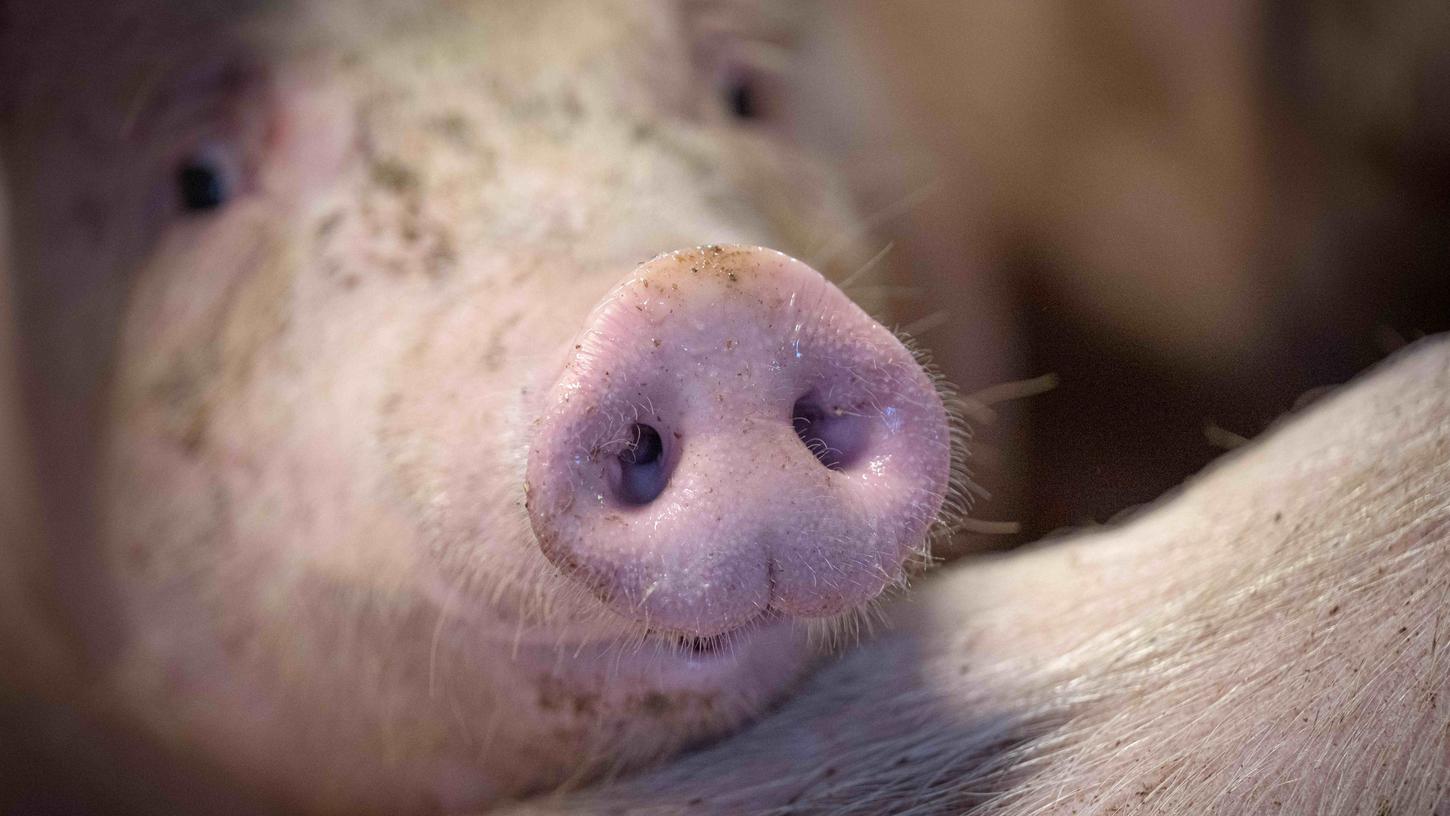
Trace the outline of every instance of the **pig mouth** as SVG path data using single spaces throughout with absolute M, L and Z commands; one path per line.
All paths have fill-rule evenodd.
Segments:
M 677 644 L 682 650 L 693 656 L 708 656 L 719 651 L 725 642 L 723 634 L 709 637 L 677 637 Z
M 691 658 L 707 658 L 730 653 L 736 645 L 741 645 L 755 633 L 780 619 L 779 615 L 768 614 L 759 616 L 741 625 L 719 633 L 705 636 L 650 630 L 646 632 L 646 637 L 663 643 L 679 654 Z
M 521 668 L 548 678 L 547 682 L 598 694 L 603 683 L 607 694 L 627 698 L 643 689 L 664 694 L 713 695 L 725 692 L 732 703 L 744 706 L 740 711 L 757 710 L 803 674 L 811 664 L 813 653 L 799 622 L 788 615 L 760 615 L 747 623 L 722 633 L 701 636 L 662 629 L 635 629 L 633 635 L 593 638 L 574 645 L 554 643 L 520 651 L 515 659 L 523 661 Z

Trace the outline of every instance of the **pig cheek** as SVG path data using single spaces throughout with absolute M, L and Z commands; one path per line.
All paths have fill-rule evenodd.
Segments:
M 484 626 L 539 625 L 588 615 L 570 600 L 583 595 L 538 553 L 523 505 L 522 477 L 526 453 L 523 435 L 529 426 L 525 413 L 526 396 L 542 356 L 527 350 L 539 342 L 539 327 L 564 324 L 568 318 L 538 314 L 543 298 L 529 292 L 501 296 L 484 281 L 448 297 L 449 305 L 421 317 L 416 338 L 389 375 L 391 386 L 380 405 L 379 440 L 388 480 L 418 521 L 425 553 L 449 593 L 460 593 L 470 601 L 450 604 L 454 611 Z
M 182 474 L 165 480 L 185 486 L 209 482 L 207 461 L 218 410 L 239 401 L 252 380 L 262 353 L 288 330 L 292 269 L 284 245 L 276 236 L 247 224 L 239 229 L 217 229 L 210 234 L 187 234 L 165 243 L 146 266 L 124 320 L 113 397 L 112 439 L 128 453 L 140 456 L 157 467 L 168 460 Z
M 292 260 L 275 236 L 246 218 L 172 235 L 143 266 L 119 338 L 106 452 L 101 479 L 108 562 L 119 584 L 131 656 L 115 669 L 120 684 L 141 699 L 197 699 L 196 687 L 215 685 L 210 669 L 223 663 L 225 652 L 251 638 L 257 628 L 253 615 L 227 614 L 254 579 L 267 569 L 271 552 L 262 548 L 240 551 L 234 520 L 248 511 L 238 500 L 236 464 L 224 452 L 238 425 L 233 411 L 250 389 L 257 369 L 288 329 Z M 160 706 L 158 722 L 188 717 L 183 706 Z M 252 251 L 222 252 L 231 243 Z
M 294 543 L 315 552 L 318 542 L 352 540 L 345 530 L 314 530 L 310 541 L 299 540 L 307 526 L 347 517 L 353 510 L 366 521 L 367 508 L 347 508 L 348 486 L 366 484 L 347 452 L 367 448 L 355 422 L 324 422 L 315 415 L 326 401 L 307 398 L 336 390 L 338 371 L 322 338 L 329 333 L 328 304 L 299 305 L 299 299 L 312 296 L 298 274 L 305 268 L 303 248 L 273 217 L 243 208 L 200 226 L 188 224 L 174 230 L 146 265 L 128 312 L 118 362 L 112 428 L 113 519 L 132 528 L 120 536 L 127 548 L 151 561 L 192 565 L 240 558 L 261 568 L 263 560 Z M 239 529 L 227 521 L 235 516 L 246 521 Z M 211 539 L 208 549 L 193 546 L 200 539 Z M 162 519 L 168 532 L 149 528 Z

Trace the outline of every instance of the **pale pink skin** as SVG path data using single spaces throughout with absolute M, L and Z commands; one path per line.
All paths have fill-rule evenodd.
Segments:
M 291 5 L 272 16 L 244 17 L 228 4 L 96 4 L 55 14 L 19 8 L 3 46 L 12 63 L 4 146 L 15 205 L 22 308 L 58 298 L 47 289 L 85 273 L 120 282 L 111 374 L 79 373 L 105 385 L 106 419 L 99 462 L 99 579 L 73 612 L 106 628 L 97 705 L 274 798 L 300 808 L 406 811 L 481 805 L 660 756 L 741 725 L 798 680 L 818 651 L 801 620 L 845 613 L 902 578 L 947 490 L 950 440 L 940 399 L 909 353 L 809 268 L 772 251 L 732 248 L 731 269 L 756 299 L 810 298 L 797 312 L 721 300 L 718 282 L 680 293 L 691 323 L 655 314 L 663 343 L 736 338 L 720 359 L 768 370 L 788 327 L 768 324 L 772 313 L 810 318 L 805 360 L 819 376 L 796 371 L 753 390 L 724 389 L 724 370 L 681 379 L 673 417 L 705 427 L 758 422 L 748 411 L 769 407 L 772 431 L 694 435 L 660 508 L 677 510 L 670 533 L 650 539 L 654 563 L 623 555 L 619 539 L 566 532 L 559 518 L 525 512 L 525 470 L 541 496 L 562 479 L 545 460 L 561 379 L 582 375 L 571 344 L 611 334 L 612 352 L 641 376 L 659 360 L 626 360 L 656 329 L 610 316 L 609 292 L 659 251 L 714 242 L 795 248 L 846 232 L 846 212 L 816 169 L 773 137 L 730 125 L 682 12 L 673 3 L 589 2 L 443 4 Z M 790 406 L 814 386 L 850 394 L 873 411 L 857 468 L 826 469 L 793 433 Z M 219 159 L 238 194 L 216 212 L 181 213 L 173 186 L 178 162 L 201 153 Z M 83 337 L 85 312 L 61 309 L 51 337 Z M 679 494 L 713 485 L 739 493 L 681 510 Z M 554 558 L 575 557 L 566 576 L 541 552 L 534 530 L 559 533 Z M 704 652 L 678 648 L 678 636 L 729 635 Z M 689 289 L 676 257 L 648 267 Z M 849 388 L 836 365 L 870 364 Z M 70 362 L 65 341 L 38 350 Z M 56 384 L 39 411 L 63 402 Z M 795 474 L 757 472 L 785 461 Z M 138 36 L 125 15 L 147 20 Z

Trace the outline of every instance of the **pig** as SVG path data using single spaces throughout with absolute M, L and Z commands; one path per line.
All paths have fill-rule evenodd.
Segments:
M 1425 347 L 1235 458 L 1133 524 L 942 573 L 915 600 L 882 609 L 889 630 L 805 680 L 829 627 L 918 561 L 937 502 L 950 528 L 962 505 L 961 432 L 930 379 L 804 264 L 748 244 L 791 249 L 845 284 L 861 276 L 834 248 L 860 228 L 826 177 L 754 118 L 745 53 L 771 38 L 711 7 L 619 3 L 335 4 L 79 4 L 58 9 L 11 2 L 5 8 L 0 153 L 11 199 L 26 431 L 2 438 L 6 462 L 34 457 L 37 473 L 4 473 L 15 534 L 2 571 L 3 722 L 113 804 L 191 812 L 469 810 L 629 768 L 738 728 L 789 698 L 754 729 L 651 773 L 574 795 L 531 801 L 525 810 L 697 812 L 1099 812 L 1435 812 L 1445 797 L 1442 636 L 1445 582 L 1445 343 Z M 822 486 L 886 457 L 870 492 L 836 494 Z M 699 518 L 687 551 L 670 525 L 688 510 Z M 810 539 L 772 528 L 760 514 L 789 517 Z M 854 388 L 892 400 L 852 411 Z
M 741 734 L 658 770 L 570 795 L 550 796 L 505 812 L 516 814 L 1109 814 L 1442 814 L 1450 812 L 1450 393 L 1450 336 L 1413 345 L 1377 370 L 1227 457 L 1165 500 L 1115 528 L 1067 536 L 1005 554 L 961 561 L 936 573 L 887 613 L 891 628 L 817 674 L 779 710 Z
M 722 33 L 718 9 L 669 2 L 138 3 L 5 4 L 0 139 L 8 190 L 21 382 L 47 548 L 9 556 L 35 624 L 17 623 L 5 684 L 59 709 L 53 718 L 21 705 L 13 718 L 27 730 L 76 721 L 117 764 L 185 763 L 260 802 L 302 812 L 434 812 L 476 808 L 657 759 L 737 728 L 774 703 L 929 557 L 930 541 L 964 505 L 963 434 L 943 387 L 920 356 L 792 251 L 838 279 L 858 273 L 849 205 L 827 174 L 778 136 L 740 116 L 736 53 L 764 34 Z M 65 655 L 53 666 L 22 646 L 42 624 Z

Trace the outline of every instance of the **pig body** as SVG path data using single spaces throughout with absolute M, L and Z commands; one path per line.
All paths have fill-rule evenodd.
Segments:
M 661 756 L 741 725 L 799 678 L 822 642 L 793 613 L 830 618 L 899 581 L 922 551 L 952 464 L 941 400 L 907 352 L 807 269 L 781 290 L 770 252 L 718 249 L 728 241 L 803 250 L 845 232 L 846 210 L 823 176 L 778 140 L 734 124 L 715 89 L 725 68 L 674 3 L 381 4 L 362 9 L 324 4 L 74 4 L 58 9 L 6 6 L 4 156 L 12 201 L 23 371 L 42 481 L 42 522 L 60 546 L 35 576 L 40 596 L 60 598 L 59 627 L 82 644 L 74 681 L 92 707 L 171 750 L 193 754 L 277 801 L 306 810 L 430 811 L 480 805 Z M 553 383 L 586 346 L 649 354 L 629 370 L 651 390 L 624 393 L 607 360 L 590 351 L 596 403 L 662 429 L 671 491 L 638 499 L 614 486 L 527 513 L 524 468 L 533 448 L 555 457 L 531 475 L 535 495 L 572 496 L 574 467 L 639 467 L 626 427 L 549 446 L 547 417 L 586 409 Z M 663 258 L 670 297 L 630 301 L 653 321 L 619 329 L 594 310 L 622 278 L 664 249 L 714 243 L 717 249 Z M 856 470 L 811 451 L 844 444 L 791 425 L 829 426 L 843 411 L 876 413 L 881 428 L 846 440 L 863 455 Z M 869 502 L 849 505 L 855 527 L 830 526 L 830 502 L 884 478 L 911 518 L 897 526 Z M 931 453 L 868 451 L 874 442 L 911 440 L 913 419 L 892 401 L 907 391 L 933 423 Z M 694 275 L 721 281 L 739 303 L 728 318 L 670 315 L 699 299 Z M 733 498 L 769 460 L 777 520 Z M 740 457 L 733 484 L 691 474 L 708 449 Z M 556 534 L 591 500 L 613 538 Z M 694 409 L 739 392 L 727 416 L 743 434 L 728 438 Z M 892 481 L 893 460 L 922 462 L 930 477 Z M 718 358 L 735 367 L 696 377 L 693 366 Z M 828 358 L 852 347 L 858 375 Z M 721 337 L 705 355 L 689 344 L 713 331 Z M 871 388 L 873 372 L 916 370 Z M 806 416 L 791 404 L 828 399 Z M 793 484 L 828 486 L 792 496 Z M 648 533 L 668 518 L 673 535 Z

